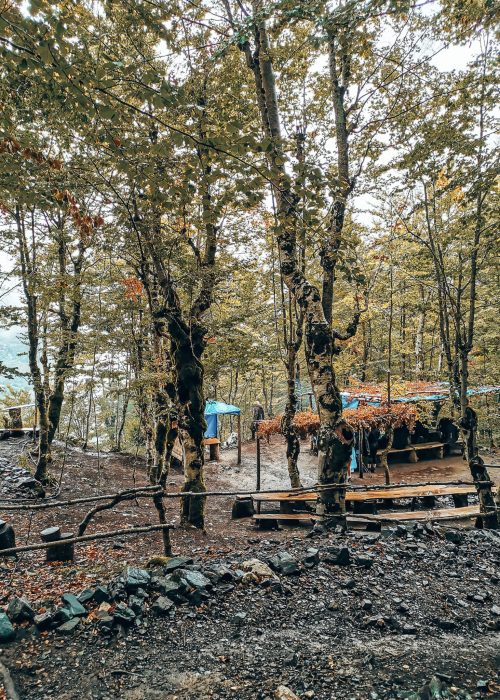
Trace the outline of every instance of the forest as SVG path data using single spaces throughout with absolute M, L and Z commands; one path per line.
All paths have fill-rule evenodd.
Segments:
M 500 624 L 497 565 L 500 494 L 498 465 L 500 372 L 499 333 L 498 5 L 485 0 L 0 0 L 0 642 L 16 640 L 0 658 L 0 698 L 282 698 L 500 698 L 499 669 L 491 670 Z M 422 621 L 409 620 L 397 578 L 420 602 Z M 94 664 L 89 649 L 95 641 L 112 656 L 106 679 Z M 317 565 L 355 576 L 327 582 L 305 580 Z M 278 631 L 294 615 L 298 635 L 311 604 L 315 611 L 303 632 L 308 644 Z M 355 645 L 368 634 L 370 655 L 386 654 L 389 677 Z M 149 668 L 135 667 L 119 645 L 140 644 Z M 388 651 L 398 635 L 416 645 L 400 663 Z M 392 617 L 374 602 L 382 585 L 399 610 Z M 447 656 L 432 658 L 434 636 L 452 635 Z M 59 628 L 72 639 L 62 663 L 56 640 Z M 475 647 L 465 668 L 459 668 L 460 646 Z M 449 586 L 445 614 L 433 609 Z M 280 502 L 280 511 L 263 512 L 269 501 Z M 157 666 L 169 655 L 164 682 Z

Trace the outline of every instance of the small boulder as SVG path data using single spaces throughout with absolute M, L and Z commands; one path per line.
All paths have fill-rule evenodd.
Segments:
M 151 577 L 149 572 L 144 569 L 128 566 L 121 576 L 125 588 L 128 592 L 132 592 L 141 587 L 144 587 L 148 585 Z
M 152 607 L 153 612 L 160 616 L 164 616 L 168 614 L 172 609 L 175 609 L 175 605 L 173 601 L 169 598 L 165 596 L 160 596 L 154 603 Z
M 104 602 L 109 602 L 111 598 L 109 591 L 107 586 L 97 586 L 94 591 L 93 600 L 96 604 L 100 604 Z
M 190 588 L 197 590 L 211 589 L 212 585 L 211 581 L 203 574 L 201 572 L 184 569 L 176 569 L 171 577 L 175 581 L 185 581 Z
M 57 633 L 65 635 L 71 635 L 74 631 L 80 624 L 80 619 L 76 617 L 64 623 L 57 628 Z
M 300 573 L 300 569 L 298 564 L 294 558 L 287 552 L 283 551 L 273 557 L 269 560 L 271 568 L 285 575 L 295 575 Z
M 115 620 L 123 625 L 130 625 L 135 621 L 136 615 L 133 610 L 124 603 L 119 603 L 116 607 L 113 614 Z
M 374 561 L 373 557 L 369 555 L 358 555 L 355 560 L 355 561 L 357 565 L 365 568 L 369 568 L 373 565 Z
M 187 557 L 180 556 L 178 557 L 174 557 L 170 558 L 163 568 L 165 573 L 170 573 L 178 569 L 192 564 L 194 559 Z
M 77 597 L 78 601 L 82 604 L 87 603 L 93 600 L 94 600 L 95 589 L 91 588 L 87 588 L 82 591 L 81 591 Z
M 40 632 L 49 629 L 52 625 L 54 616 L 52 612 L 48 611 L 47 612 L 36 615 L 34 619 L 34 623 Z
M 303 565 L 307 568 L 312 568 L 317 565 L 320 561 L 319 550 L 315 548 L 307 548 L 306 554 L 302 560 Z
M 13 640 L 16 636 L 16 632 L 9 618 L 6 613 L 0 611 L 0 643 L 7 643 Z
M 241 569 L 244 573 L 242 580 L 243 583 L 255 582 L 256 583 L 261 583 L 272 579 L 276 580 L 277 578 L 271 569 L 267 564 L 256 558 L 255 558 L 244 561 L 241 565 Z
M 327 548 L 327 550 L 323 556 L 323 561 L 327 563 L 342 566 L 347 566 L 350 564 L 351 560 L 349 549 L 347 547 L 331 546 Z
M 72 617 L 83 616 L 87 614 L 86 610 L 75 595 L 71 593 L 66 593 L 61 597 L 64 603 L 71 613 Z
M 7 610 L 7 614 L 12 621 L 18 623 L 26 621 L 32 621 L 36 614 L 34 610 L 31 607 L 27 599 L 23 597 L 13 597 L 9 603 Z

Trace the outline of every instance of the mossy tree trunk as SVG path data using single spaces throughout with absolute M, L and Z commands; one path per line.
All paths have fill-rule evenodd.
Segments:
M 216 280 L 215 269 L 218 229 L 211 194 L 212 169 L 208 147 L 201 145 L 207 140 L 204 125 L 206 118 L 205 85 L 198 100 L 200 145 L 196 149 L 201 174 L 199 191 L 201 198 L 202 219 L 204 223 L 204 250 L 198 248 L 195 242 L 183 231 L 183 239 L 188 241 L 194 253 L 197 265 L 198 292 L 189 307 L 183 306 L 170 271 L 169 262 L 163 258 L 160 204 L 152 201 L 153 223 L 150 227 L 147 223 L 140 225 L 141 236 L 145 243 L 147 255 L 152 264 L 161 295 L 160 308 L 152 310 L 156 323 L 165 323 L 166 335 L 170 341 L 169 360 L 171 364 L 172 382 L 167 385 L 167 392 L 175 407 L 177 426 L 173 426 L 162 435 L 161 449 L 172 449 L 177 429 L 183 445 L 185 480 L 182 491 L 204 494 L 206 490 L 203 471 L 204 463 L 204 446 L 203 442 L 206 425 L 204 414 L 205 404 L 203 380 L 204 372 L 202 359 L 206 346 L 206 335 L 208 330 L 203 320 L 212 303 Z M 182 498 L 181 515 L 182 521 L 203 529 L 205 498 L 201 495 Z M 160 483 L 166 480 L 166 466 L 158 475 Z M 134 227 L 140 218 L 136 212 Z M 137 240 L 142 247 L 141 237 Z
M 474 410 L 470 406 L 466 406 L 461 417 L 460 426 L 464 441 L 465 454 L 478 494 L 480 509 L 479 523 L 483 528 L 494 529 L 498 529 L 499 525 L 497 506 L 492 490 L 492 484 L 486 467 L 482 458 L 479 456 L 477 442 L 477 416 Z

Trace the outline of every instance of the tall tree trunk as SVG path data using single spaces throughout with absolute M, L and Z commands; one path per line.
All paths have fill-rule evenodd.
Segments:
M 343 515 L 345 511 L 345 485 L 354 435 L 351 427 L 342 420 L 342 403 L 332 364 L 333 340 L 329 322 L 325 316 L 320 293 L 316 287 L 307 280 L 298 263 L 296 240 L 296 200 L 292 192 L 290 180 L 284 165 L 278 105 L 270 48 L 265 21 L 257 18 L 262 4 L 256 0 L 254 4 L 255 38 L 255 49 L 253 53 L 247 41 L 243 46 L 248 65 L 254 74 L 257 100 L 261 113 L 263 130 L 271 139 L 271 147 L 268 154 L 273 175 L 273 185 L 278 223 L 277 240 L 281 256 L 280 266 L 283 279 L 305 317 L 304 340 L 307 365 L 319 412 L 321 425 L 318 437 L 318 480 L 320 485 L 326 487 L 320 491 L 317 508 L 319 514 Z

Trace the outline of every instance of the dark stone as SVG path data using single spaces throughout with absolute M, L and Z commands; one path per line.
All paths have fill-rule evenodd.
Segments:
M 101 632 L 106 633 L 111 631 L 114 623 L 114 618 L 106 613 L 97 618 L 98 620 L 98 627 Z
M 210 599 L 210 594 L 206 590 L 200 589 L 196 589 L 187 594 L 187 600 L 190 605 L 195 607 L 200 605 Z
M 355 560 L 356 564 L 365 568 L 371 568 L 374 562 L 374 558 L 369 555 L 358 555 Z
M 406 527 L 404 525 L 398 524 L 395 531 L 395 535 L 399 537 L 407 537 L 408 535 L 408 531 Z
M 353 589 L 356 587 L 356 583 L 355 579 L 351 578 L 348 579 L 341 583 L 341 586 L 346 589 Z
M 135 595 L 129 596 L 128 604 L 135 614 L 138 615 L 142 614 L 144 608 L 145 598 Z
M 136 617 L 135 612 L 124 603 L 118 603 L 113 613 L 114 619 L 121 624 L 126 625 L 132 624 Z
M 187 593 L 187 583 L 183 580 L 175 581 L 169 577 L 163 577 L 156 582 L 155 588 L 175 602 L 180 603 L 185 601 L 184 593 Z
M 188 557 L 184 557 L 180 556 L 181 557 L 175 557 L 171 558 L 163 568 L 165 573 L 170 573 L 177 569 L 182 568 L 193 563 L 193 559 Z
M 73 616 L 85 616 L 87 613 L 86 609 L 80 603 L 75 595 L 71 593 L 66 593 L 62 595 L 62 599 L 66 607 L 69 609 Z
M 364 599 L 361 603 L 361 608 L 364 610 L 369 611 L 372 609 L 373 605 L 372 601 L 368 599 Z
M 269 561 L 270 567 L 284 575 L 294 575 L 300 573 L 300 569 L 295 559 L 287 552 L 283 551 L 272 557 Z
M 285 666 L 296 667 L 298 664 L 298 656 L 296 652 L 292 652 L 286 657 L 285 658 L 284 662 Z
M 13 640 L 16 636 L 16 632 L 9 618 L 6 613 L 0 611 L 0 643 L 7 643 Z
M 0 550 L 8 549 L 12 548 L 16 546 L 15 539 L 15 533 L 13 527 L 9 524 L 2 520 L 0 523 Z
M 228 583 L 232 582 L 235 578 L 234 574 L 227 566 L 221 565 L 214 570 L 214 573 L 216 576 L 217 583 Z
M 67 622 L 71 620 L 75 617 L 71 611 L 68 607 L 61 607 L 55 610 L 53 617 L 53 622 L 56 624 L 62 624 Z
M 82 591 L 77 597 L 78 601 L 83 604 L 94 600 L 95 590 L 96 589 L 91 588 L 87 588 Z
M 7 610 L 8 616 L 12 621 L 17 623 L 25 621 L 32 621 L 36 614 L 25 597 L 14 597 L 9 603 Z
M 153 612 L 160 616 L 166 615 L 173 609 L 175 609 L 175 605 L 173 601 L 169 598 L 165 596 L 160 596 L 154 603 L 152 607 Z
M 413 635 L 417 633 L 417 628 L 409 624 L 405 624 L 404 626 L 403 624 L 402 630 L 403 634 L 406 634 Z
M 93 597 L 93 601 L 98 604 L 105 602 L 109 602 L 111 598 L 109 591 L 107 586 L 98 586 L 95 590 Z
M 69 635 L 73 633 L 77 626 L 80 625 L 80 619 L 76 617 L 72 619 L 59 626 L 56 631 L 61 634 L 65 635 Z
M 459 545 L 463 542 L 464 538 L 464 536 L 462 532 L 455 530 L 447 530 L 445 533 L 445 539 L 457 545 Z
M 53 621 L 53 613 L 48 611 L 46 612 L 35 616 L 34 623 L 39 630 L 42 631 L 49 629 L 52 625 Z
M 328 547 L 326 552 L 323 556 L 323 560 L 327 563 L 342 566 L 347 566 L 350 564 L 351 560 L 349 549 L 346 547 L 330 546 L 332 547 Z
M 211 588 L 213 583 L 203 574 L 201 572 L 184 569 L 176 569 L 172 575 L 172 580 L 180 582 L 185 582 L 189 588 L 196 589 L 194 590 Z
M 434 622 L 439 628 L 445 631 L 451 631 L 455 630 L 457 626 L 455 622 L 453 621 L 439 618 L 435 618 Z
M 320 561 L 319 550 L 315 548 L 308 548 L 305 556 L 302 561 L 303 565 L 307 568 L 312 568 L 317 565 Z
M 134 591 L 141 587 L 147 586 L 149 584 L 151 577 L 148 571 L 138 568 L 128 566 L 120 577 L 123 579 L 125 589 L 129 592 Z

